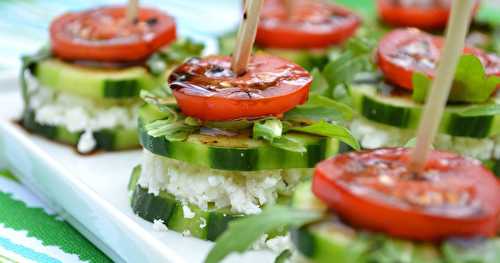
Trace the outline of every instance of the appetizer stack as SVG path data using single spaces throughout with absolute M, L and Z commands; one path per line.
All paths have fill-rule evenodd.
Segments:
M 53 21 L 50 27 L 50 46 L 43 49 L 35 55 L 23 58 L 24 65 L 22 70 L 21 79 L 25 108 L 21 124 L 28 130 L 56 141 L 76 146 L 79 153 L 88 153 L 96 149 L 119 150 L 138 147 L 137 132 L 137 111 L 140 104 L 139 93 L 141 89 L 150 90 L 162 86 L 165 80 L 167 69 L 182 61 L 187 57 L 199 54 L 202 48 L 188 41 L 176 41 L 176 26 L 172 17 L 155 9 L 141 8 L 134 19 L 126 18 L 126 7 L 103 7 L 84 11 L 64 14 Z
M 358 81 L 349 87 L 353 107 L 360 115 L 350 124 L 351 131 L 360 141 L 361 147 L 369 149 L 402 146 L 415 137 L 415 132 L 429 88 L 430 79 L 434 78 L 437 61 L 441 54 L 443 39 L 415 29 L 397 29 L 384 36 L 380 42 L 376 54 L 378 67 L 382 73 L 381 77 L 370 78 Z M 500 115 L 493 109 L 500 104 L 500 99 L 497 94 L 497 88 L 500 82 L 500 57 L 472 47 L 466 47 L 459 62 L 453 85 L 439 130 L 439 134 L 434 141 L 435 148 L 454 152 L 481 160 L 498 172 L 498 161 L 500 157 Z
M 361 22 L 360 18 L 349 10 L 340 6 L 323 1 L 297 0 L 293 1 L 281 0 L 265 0 L 256 34 L 256 48 L 267 53 L 285 58 L 300 65 L 308 70 L 315 68 L 321 68 L 328 63 L 330 50 L 341 44 L 355 33 Z M 220 38 L 220 47 L 222 52 L 228 54 L 233 50 L 235 39 L 234 33 Z
M 143 92 L 147 104 L 140 109 L 140 137 L 144 150 L 143 165 L 134 170 L 130 185 L 133 192 L 131 203 L 134 212 L 143 218 L 176 231 L 203 239 L 214 240 L 225 230 L 229 221 L 235 218 L 260 212 L 264 206 L 287 202 L 298 182 L 311 175 L 311 168 L 318 162 L 349 147 L 341 147 L 340 139 L 352 145 L 353 139 L 345 128 L 337 124 L 294 114 L 294 118 L 288 118 L 286 114 L 307 101 L 312 78 L 303 68 L 282 58 L 263 54 L 250 55 L 252 41 L 253 33 L 246 19 L 256 22 L 259 16 L 245 17 L 240 31 L 244 35 L 234 57 L 224 56 L 213 56 L 191 59 L 174 70 L 167 81 L 173 96 Z M 259 1 L 249 1 L 252 8 L 259 8 Z M 240 48 L 246 45 L 246 50 Z

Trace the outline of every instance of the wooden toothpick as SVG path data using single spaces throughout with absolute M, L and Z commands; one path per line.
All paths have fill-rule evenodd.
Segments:
M 263 0 L 246 0 L 244 10 L 242 22 L 241 22 L 237 36 L 235 49 L 232 58 L 231 68 L 237 75 L 241 75 L 245 73 L 252 51 L 253 45 L 254 43 L 261 10 L 263 2 Z
M 129 22 L 133 22 L 137 19 L 138 15 L 139 7 L 139 0 L 130 0 L 128 1 L 126 17 Z
M 410 168 L 413 172 L 420 173 L 424 168 L 441 120 L 451 88 L 459 58 L 463 51 L 466 36 L 469 26 L 474 0 L 454 0 L 452 4 L 451 16 L 448 23 L 446 37 L 441 58 L 438 65 L 435 79 L 432 83 L 431 90 L 428 95 L 426 103 L 417 133 L 417 141 L 415 149 L 413 150 Z
M 291 17 L 292 11 L 294 7 L 294 0 L 285 0 L 285 7 L 287 18 L 290 18 Z

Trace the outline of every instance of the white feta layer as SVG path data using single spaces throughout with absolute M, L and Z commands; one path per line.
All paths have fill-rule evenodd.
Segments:
M 205 210 L 209 208 L 230 208 L 234 213 L 253 214 L 260 212 L 263 205 L 275 203 L 280 195 L 290 196 L 293 190 L 303 177 L 310 173 L 310 169 L 271 170 L 252 172 L 228 171 L 211 169 L 203 167 L 191 165 L 187 163 L 155 155 L 145 150 L 143 155 L 142 172 L 138 184 L 148 189 L 150 193 L 157 195 L 163 190 L 175 196 L 179 201 L 191 203 Z
M 396 147 L 405 145 L 408 141 L 416 136 L 414 131 L 410 130 L 406 130 L 375 123 L 363 118 L 357 118 L 352 121 L 350 125 L 350 129 L 352 133 L 359 141 L 363 148 L 372 149 L 383 147 Z M 492 138 L 479 139 L 463 137 L 456 137 L 439 133 L 433 145 L 437 149 L 455 152 L 459 154 L 474 158 L 481 160 L 500 159 L 500 135 Z
M 71 132 L 84 132 L 78 144 L 78 150 L 84 153 L 92 151 L 95 147 L 96 143 L 92 135 L 92 132 L 104 129 L 113 129 L 118 128 L 131 129 L 135 129 L 137 125 L 138 111 L 139 103 L 133 104 L 129 103 L 121 105 L 114 103 L 105 103 L 63 92 L 56 92 L 51 89 L 39 86 L 31 92 L 30 103 L 30 108 L 34 111 L 35 117 L 35 121 L 41 124 L 64 127 Z

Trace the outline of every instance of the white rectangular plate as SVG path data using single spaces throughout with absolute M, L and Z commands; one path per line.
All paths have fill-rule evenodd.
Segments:
M 134 215 L 129 205 L 127 185 L 132 168 L 141 161 L 141 150 L 116 153 L 101 153 L 86 157 L 77 154 L 72 148 L 29 134 L 13 121 L 20 116 L 22 105 L 16 78 L 2 78 L 0 82 L 0 165 L 11 169 L 30 188 L 115 261 L 124 262 L 202 262 L 212 243 L 181 235 L 173 231 L 159 232 L 153 230 L 152 224 Z M 247 253 L 242 256 L 234 255 L 227 259 L 231 262 L 273 262 L 274 254 L 265 251 Z

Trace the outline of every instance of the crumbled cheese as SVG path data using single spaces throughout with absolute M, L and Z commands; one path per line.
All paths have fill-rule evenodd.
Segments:
M 200 220 L 201 222 L 199 227 L 202 229 L 204 229 L 207 225 L 206 219 L 202 217 L 200 217 Z
M 30 103 L 30 107 L 34 112 L 36 122 L 41 124 L 64 127 L 70 132 L 84 132 L 78 143 L 78 150 L 83 153 L 93 150 L 95 146 L 95 141 L 92 137 L 92 132 L 107 129 L 123 128 L 126 129 L 135 129 L 137 125 L 138 111 L 140 103 L 127 103 L 122 105 L 115 103 L 106 103 L 75 95 L 64 92 L 56 92 L 49 88 L 38 86 L 31 92 Z
M 164 232 L 168 230 L 167 226 L 165 225 L 163 220 L 161 219 L 157 219 L 153 220 L 153 230 L 159 232 Z
M 194 211 L 193 213 L 192 211 L 187 205 L 183 205 L 183 214 L 184 218 L 190 219 L 194 217 L 195 215 Z
M 77 145 L 77 148 L 78 152 L 83 153 L 88 153 L 92 151 L 96 146 L 96 141 L 91 130 L 87 129 L 81 136 Z
M 55 92 L 48 88 L 41 87 L 33 92 L 31 99 L 31 107 L 35 112 L 35 120 L 42 124 L 63 126 L 71 132 L 81 132 L 90 129 L 94 131 L 119 127 L 130 129 L 134 129 L 137 124 L 138 104 L 130 105 L 104 105 L 104 103 L 87 98 L 62 92 Z
M 268 236 L 269 235 L 265 234 L 259 238 L 252 246 L 252 249 L 257 250 L 267 249 L 272 251 L 276 253 L 280 253 L 285 250 L 287 249 L 291 249 L 293 247 L 289 235 L 282 236 L 278 236 L 271 238 L 268 239 Z
M 215 208 L 229 208 L 234 212 L 246 214 L 254 214 L 261 211 L 260 207 L 265 204 L 271 204 L 275 203 L 279 195 L 291 195 L 293 188 L 300 182 L 301 178 L 310 174 L 310 169 L 269 170 L 252 172 L 226 171 L 191 165 L 187 163 L 152 154 L 145 149 L 144 153 L 142 173 L 138 183 L 142 186 L 147 188 L 150 193 L 158 195 L 160 191 L 164 190 L 173 195 L 182 202 L 193 204 L 206 211 L 211 205 Z
M 376 123 L 362 118 L 357 118 L 352 121 L 350 125 L 350 129 L 352 133 L 360 142 L 362 148 L 373 149 L 383 147 L 392 147 L 403 146 L 411 139 L 415 137 L 415 131 L 411 130 L 407 130 Z M 478 139 L 474 138 L 460 137 L 443 134 L 438 134 L 433 144 L 436 149 L 455 152 L 459 154 L 474 158 L 481 160 L 500 159 L 500 135 L 490 138 Z
M 188 230 L 184 230 L 182 233 L 183 236 L 188 237 L 186 236 L 191 236 L 191 232 Z

